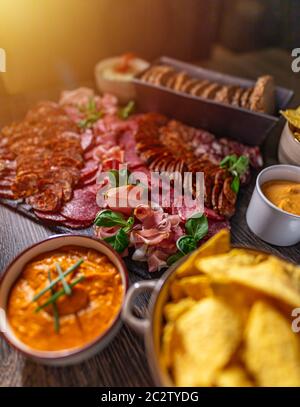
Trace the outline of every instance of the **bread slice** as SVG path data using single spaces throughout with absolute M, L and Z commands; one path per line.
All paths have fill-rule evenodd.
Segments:
M 167 66 L 163 66 L 155 70 L 151 78 L 151 82 L 155 85 L 162 85 L 165 80 L 165 78 L 168 78 L 170 73 L 174 73 L 174 69 L 171 67 Z
M 190 90 L 190 93 L 195 96 L 201 96 L 201 93 L 212 83 L 207 80 L 199 80 L 197 84 Z
M 247 106 L 249 102 L 249 98 L 251 97 L 253 90 L 253 88 L 249 88 L 245 90 L 244 91 L 240 99 L 240 107 L 245 108 L 247 108 Z
M 186 73 L 187 72 L 181 71 L 183 72 L 179 72 L 176 76 L 175 82 L 173 86 L 173 88 L 175 91 L 179 91 L 184 83 L 189 79 Z
M 222 85 L 221 85 L 217 83 L 212 83 L 209 87 L 208 86 L 202 94 L 202 96 L 203 98 L 214 99 L 214 98 L 219 90 L 222 88 Z
M 217 93 L 214 98 L 215 101 L 220 103 L 229 104 L 232 102 L 234 95 L 237 89 L 237 86 L 233 85 L 232 86 L 228 85 L 224 85 Z
M 242 96 L 245 89 L 241 87 L 237 87 L 237 88 L 234 93 L 231 103 L 234 106 L 240 106 L 240 101 Z
M 198 79 L 193 78 L 189 78 L 186 82 L 182 84 L 180 91 L 187 93 L 190 93 L 190 90 L 198 83 L 199 83 Z
M 151 67 L 144 72 L 140 78 L 142 80 L 148 82 L 151 76 L 154 72 L 157 67 L 158 66 L 153 66 Z
M 174 72 L 173 74 L 169 76 L 168 80 L 166 82 L 165 86 L 169 88 L 173 88 L 174 84 L 175 84 L 177 72 Z
M 271 75 L 266 75 L 259 78 L 256 83 L 252 94 L 250 100 L 250 109 L 254 111 L 268 114 L 272 115 L 275 111 L 275 88 L 274 79 Z

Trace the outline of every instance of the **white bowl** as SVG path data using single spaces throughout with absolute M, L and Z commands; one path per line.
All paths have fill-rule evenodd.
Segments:
M 115 57 L 111 58 L 105 59 L 97 63 L 95 67 L 95 78 L 98 89 L 100 93 L 111 93 L 118 97 L 119 101 L 122 103 L 126 103 L 136 98 L 135 86 L 131 81 L 113 80 L 107 79 L 103 77 L 103 70 L 116 64 L 120 61 L 121 57 Z M 139 72 L 143 71 L 149 67 L 149 63 L 143 59 L 135 58 L 135 62 L 138 67 Z
M 300 242 L 300 216 L 295 215 L 282 210 L 276 206 L 266 198 L 261 189 L 262 184 L 268 181 L 275 180 L 284 180 L 300 182 L 300 167 L 289 165 L 275 165 L 265 169 L 258 175 L 255 188 L 247 211 L 246 217 L 247 223 L 252 232 L 265 241 L 271 244 L 279 246 L 290 246 Z
M 125 264 L 121 258 L 110 246 L 103 242 L 91 237 L 79 235 L 55 235 L 26 249 L 17 256 L 7 268 L 1 279 L 0 294 L 0 309 L 1 313 L 0 324 L 0 330 L 3 336 L 10 345 L 27 357 L 39 363 L 50 365 L 63 366 L 78 363 L 93 356 L 104 348 L 112 339 L 119 330 L 121 323 L 120 315 L 122 307 L 110 326 L 106 331 L 91 342 L 78 349 L 58 351 L 40 351 L 33 349 L 26 345 L 17 338 L 12 329 L 6 316 L 7 303 L 10 291 L 13 285 L 23 270 L 25 265 L 39 255 L 62 247 L 70 245 L 93 249 L 107 256 L 111 262 L 115 265 L 121 274 L 124 290 L 122 306 L 124 302 L 126 292 L 128 288 L 128 278 Z
M 279 163 L 283 164 L 300 165 L 300 143 L 294 136 L 291 130 L 288 122 L 287 122 L 282 132 L 282 133 L 279 145 L 278 154 Z

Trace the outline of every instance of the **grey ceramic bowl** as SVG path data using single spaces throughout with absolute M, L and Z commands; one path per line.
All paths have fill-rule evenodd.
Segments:
M 2 277 L 0 288 L 0 309 L 1 313 L 0 324 L 0 330 L 5 340 L 14 348 L 20 352 L 25 356 L 39 363 L 50 365 L 62 366 L 74 364 L 81 362 L 93 356 L 104 348 L 113 338 L 119 330 L 121 323 L 120 315 L 121 309 L 107 330 L 93 341 L 80 348 L 63 351 L 38 351 L 31 348 L 26 345 L 17 338 L 12 329 L 6 316 L 7 302 L 10 291 L 14 283 L 21 273 L 25 265 L 39 255 L 59 248 L 67 245 L 78 246 L 85 248 L 90 248 L 106 255 L 109 259 L 117 268 L 121 276 L 124 288 L 123 302 L 128 286 L 128 278 L 125 264 L 119 255 L 108 245 L 101 241 L 91 237 L 79 235 L 55 235 L 26 249 L 17 256 L 7 268 Z
M 263 240 L 271 244 L 279 246 L 289 246 L 294 245 L 300 242 L 300 216 L 289 213 L 277 207 L 266 198 L 262 191 L 261 187 L 265 182 L 273 180 L 286 180 L 300 182 L 300 167 L 291 165 L 275 165 L 264 169 L 257 177 L 256 185 L 246 215 L 247 224 L 253 233 Z

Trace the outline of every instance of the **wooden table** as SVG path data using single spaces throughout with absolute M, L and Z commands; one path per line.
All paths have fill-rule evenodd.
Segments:
M 121 331 L 109 346 L 100 354 L 88 361 L 77 366 L 64 368 L 53 368 L 41 366 L 26 360 L 16 352 L 8 347 L 5 342 L 1 339 L 0 358 L 0 386 L 150 386 L 154 384 L 149 371 L 142 340 L 130 328 L 122 327 Z M 242 55 L 235 55 L 217 47 L 211 60 L 202 64 L 217 70 L 245 77 L 254 78 L 263 73 L 269 73 L 275 76 L 277 84 L 294 89 L 296 94 L 295 104 L 300 104 L 300 75 L 293 74 L 290 67 L 291 61 L 289 55 L 283 51 L 273 50 Z M 0 268 L 2 272 L 5 267 L 22 249 L 52 234 L 48 228 L 35 223 L 5 208 L 0 206 Z M 245 221 L 245 212 L 251 195 L 255 179 L 252 183 L 241 195 L 238 204 L 238 210 L 232 221 L 232 229 L 233 241 L 243 245 L 248 245 L 268 250 L 300 263 L 300 245 L 288 248 L 275 248 L 257 239 L 249 230 Z M 52 89 L 51 91 L 35 93 L 31 95 L 17 96 L 9 99 L 0 97 L 0 126 L 20 117 L 33 102 L 41 98 L 55 98 L 58 94 L 57 90 Z M 278 131 L 270 135 L 264 146 L 264 153 L 268 164 L 276 162 L 276 152 L 280 128 Z M 144 312 L 146 305 L 146 299 L 138 306 L 140 313 Z M 138 278 L 134 275 L 130 275 L 131 282 Z

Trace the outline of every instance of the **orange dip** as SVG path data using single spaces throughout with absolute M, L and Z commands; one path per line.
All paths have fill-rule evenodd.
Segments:
M 279 180 L 275 180 L 273 181 L 269 181 L 263 184 L 261 188 L 266 198 L 279 208 L 283 210 L 292 214 L 300 216 L 300 183 L 291 181 Z
M 42 255 L 27 264 L 11 291 L 8 302 L 8 320 L 16 336 L 25 344 L 34 349 L 44 351 L 52 351 L 67 350 L 81 347 L 89 343 L 105 332 L 110 326 L 120 310 L 124 294 L 124 288 L 121 275 L 117 269 L 106 256 L 94 250 L 68 246 Z M 58 277 L 55 263 L 60 263 L 63 272 L 73 265 L 82 257 L 85 261 L 65 279 L 68 283 L 83 275 L 85 279 L 72 288 L 72 294 L 69 296 L 65 294 L 56 301 L 59 318 L 59 330 L 55 331 L 53 305 L 51 304 L 38 312 L 35 312 L 37 307 L 49 299 L 52 294 L 49 290 L 36 301 L 32 301 L 34 296 L 49 284 L 48 271 L 50 271 L 52 281 Z M 57 291 L 63 288 L 60 281 L 53 287 Z

